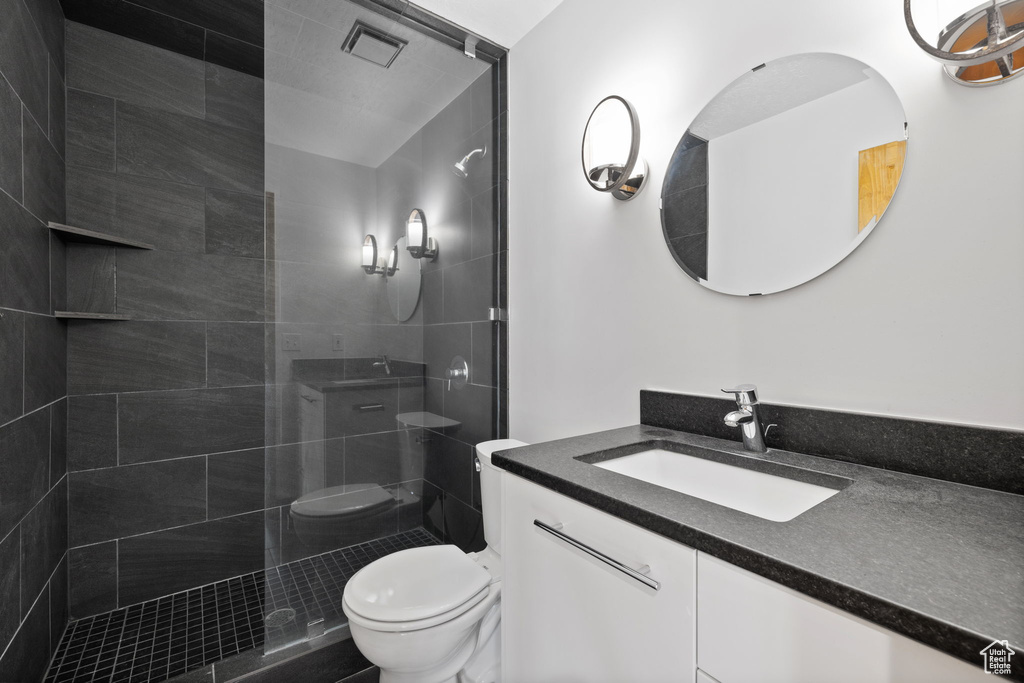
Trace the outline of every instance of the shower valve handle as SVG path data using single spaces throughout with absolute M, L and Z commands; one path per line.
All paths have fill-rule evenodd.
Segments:
M 453 386 L 453 381 L 456 389 L 460 389 L 468 382 L 469 372 L 468 364 L 462 356 L 455 356 L 452 360 L 450 366 L 444 371 L 444 376 L 447 381 L 447 390 L 450 391 Z
M 449 368 L 445 370 L 445 377 L 447 381 L 447 388 L 450 392 L 452 384 L 452 380 L 461 380 L 468 379 L 468 373 L 466 369 L 462 368 Z

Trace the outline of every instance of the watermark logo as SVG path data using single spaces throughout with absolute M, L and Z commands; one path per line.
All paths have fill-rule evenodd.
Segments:
M 986 674 L 1003 675 L 1010 675 L 1012 672 L 1011 658 L 1017 653 L 1011 649 L 1007 640 L 996 640 L 980 651 L 984 661 L 984 670 Z

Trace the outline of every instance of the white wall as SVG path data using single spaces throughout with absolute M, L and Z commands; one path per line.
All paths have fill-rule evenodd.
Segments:
M 992 88 L 971 89 L 952 83 L 908 37 L 899 3 L 883 0 L 842 3 L 740 0 L 730 5 L 689 0 L 647 0 L 627 6 L 636 13 L 624 18 L 622 3 L 609 0 L 567 0 L 512 49 L 510 59 L 510 432 L 513 437 L 533 442 L 638 422 L 638 390 L 645 388 L 710 395 L 741 381 L 757 383 L 764 401 L 1024 429 L 1024 225 L 1016 199 L 1024 183 L 1023 79 Z M 677 141 L 706 102 L 747 68 L 788 54 L 814 51 L 845 53 L 879 70 L 902 98 L 910 125 L 909 157 L 901 185 L 881 224 L 855 253 L 820 278 L 789 291 L 758 298 L 731 297 L 701 288 L 678 268 L 662 240 L 658 202 L 666 164 Z M 625 204 L 590 190 L 582 175 L 578 150 L 590 108 L 609 93 L 623 95 L 637 107 L 643 130 L 643 151 L 651 165 L 651 187 Z

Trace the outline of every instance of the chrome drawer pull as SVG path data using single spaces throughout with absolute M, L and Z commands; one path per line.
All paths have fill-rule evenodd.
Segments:
M 598 551 L 560 531 L 561 524 L 552 526 L 535 519 L 533 523 L 537 527 L 623 573 L 650 588 L 656 591 L 660 589 L 660 582 L 646 576 L 644 570 L 650 571 L 649 566 L 645 565 L 638 571 Z
M 380 411 L 384 410 L 384 404 L 366 404 L 364 405 L 358 405 L 353 408 L 357 411 L 362 412 Z

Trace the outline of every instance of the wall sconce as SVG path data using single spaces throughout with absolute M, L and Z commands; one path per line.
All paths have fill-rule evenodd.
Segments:
M 586 179 L 592 188 L 601 192 L 609 192 L 618 200 L 630 200 L 644 188 L 648 169 L 646 161 L 639 156 L 640 132 L 638 117 L 635 110 L 629 102 L 618 96 L 608 96 L 596 106 L 587 122 L 582 145 L 582 163 Z
M 904 0 L 905 21 L 911 36 L 921 49 L 942 64 L 947 75 L 959 84 L 971 86 L 981 86 L 1004 82 L 1024 73 L 1024 0 L 990 0 L 962 14 L 940 31 L 934 47 L 922 37 L 912 17 L 911 0 Z
M 384 273 L 380 265 L 376 240 L 373 235 L 366 235 L 363 243 L 362 250 L 361 266 L 365 273 L 369 275 Z
M 429 237 L 425 214 L 419 209 L 413 209 L 407 221 L 408 250 L 415 259 L 427 258 L 435 261 L 438 253 L 438 247 L 436 241 Z

